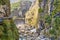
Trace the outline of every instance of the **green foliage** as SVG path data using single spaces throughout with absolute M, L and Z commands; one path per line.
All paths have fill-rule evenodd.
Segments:
M 9 3 L 11 1 L 9 0 L 0 0 L 0 5 L 4 5 Z
M 54 21 L 52 29 L 49 30 L 50 34 L 53 35 L 55 36 L 53 37 L 58 37 L 55 39 L 58 39 L 60 35 L 60 18 L 58 17 L 56 17 Z
M 58 39 L 60 35 L 60 17 L 58 16 L 54 18 L 54 22 L 52 27 L 53 28 L 49 30 L 50 34 L 53 35 L 55 36 L 53 37 L 57 37 L 54 39 L 58 40 Z M 56 16 L 57 12 L 60 12 L 60 1 L 58 0 L 54 0 L 54 4 L 55 10 L 54 9 L 51 15 L 53 18 L 55 14 Z
M 43 12 L 43 9 L 39 8 L 39 12 L 38 10 L 39 13 Z
M 46 16 L 45 19 L 45 23 L 48 23 L 50 26 L 51 22 L 51 17 L 50 16 Z
M 39 0 L 40 3 L 42 0 Z
M 12 12 L 15 8 L 19 7 L 20 3 L 21 2 L 16 2 L 18 3 L 11 3 L 11 10 Z
M 17 29 L 13 21 L 11 20 L 5 19 L 4 21 L 3 19 L 3 23 L 4 24 L 0 25 L 0 39 L 3 40 L 18 40 L 19 38 L 18 30 Z
M 56 10 L 52 11 L 50 16 L 53 18 L 56 13 Z
M 60 12 L 60 0 L 54 0 L 53 5 L 54 6 L 53 11 L 49 14 L 51 15 L 46 14 L 48 15 L 45 14 L 45 16 L 43 13 L 44 17 L 42 19 L 45 18 L 44 22 L 45 20 L 45 24 L 48 24 L 47 25 L 47 26 L 51 26 L 52 28 L 53 29 L 49 29 L 49 35 L 55 37 L 55 39 L 57 39 L 58 40 L 58 39 L 60 36 L 60 17 L 58 15 L 54 18 L 55 15 Z M 43 11 L 40 7 L 39 12 L 40 13 L 44 11 L 44 9 Z M 40 2 L 42 1 L 40 0 L 39 0 Z M 39 19 L 41 20 L 41 18 Z M 48 11 L 47 10 L 47 12 L 48 12 Z M 45 26 L 46 26 L 46 25 L 45 25 Z
M 49 31 L 52 36 L 56 34 L 56 33 L 55 29 L 53 29 L 49 30 Z

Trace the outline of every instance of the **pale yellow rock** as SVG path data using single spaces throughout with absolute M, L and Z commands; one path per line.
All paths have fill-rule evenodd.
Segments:
M 32 26 L 36 26 L 37 24 L 38 14 L 39 4 L 38 0 L 36 0 L 34 4 L 31 5 L 34 5 L 30 7 L 29 12 L 28 10 L 25 16 L 27 17 L 25 19 L 27 24 L 31 25 Z

